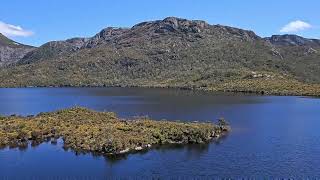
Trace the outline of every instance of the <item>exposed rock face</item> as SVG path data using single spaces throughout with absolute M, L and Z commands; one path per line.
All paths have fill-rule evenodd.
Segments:
M 109 27 L 104 29 L 94 36 L 90 38 L 75 38 L 64 41 L 57 41 L 49 42 L 41 46 L 37 49 L 27 54 L 19 63 L 22 64 L 28 64 L 40 60 L 46 60 L 68 55 L 82 49 L 93 48 L 103 45 L 112 45 L 119 48 L 132 46 L 136 43 L 143 43 L 155 38 L 161 38 L 161 36 L 173 36 L 171 40 L 174 42 L 177 37 L 189 38 L 189 41 L 195 41 L 208 35 L 215 36 L 219 36 L 227 38 L 236 38 L 248 41 L 262 39 L 254 33 L 255 32 L 219 25 L 210 25 L 204 21 L 196 20 L 189 20 L 173 17 L 169 17 L 161 20 L 139 23 L 131 28 L 117 28 Z
M 0 33 L 0 67 L 6 65 L 14 63 L 20 60 L 26 54 L 36 48 L 29 46 L 18 43 L 11 40 L 6 37 Z
M 54 58 L 58 58 L 59 56 L 66 55 L 66 56 L 77 51 L 84 46 L 84 44 L 89 40 L 86 38 L 74 38 L 64 41 L 55 41 L 49 42 L 32 51 L 28 53 L 24 56 L 21 59 L 18 63 L 19 64 L 27 64 L 41 60 L 51 59 Z
M 189 32 L 198 33 L 205 29 L 211 26 L 204 21 L 196 20 L 192 21 L 184 19 L 173 17 L 169 17 L 162 20 L 153 21 L 147 22 L 143 22 L 136 25 L 131 28 L 131 30 L 133 30 L 141 28 L 153 28 L 155 33 L 174 32 L 179 32 L 177 31 L 184 32 Z
M 264 39 L 274 45 L 279 46 L 307 46 L 316 47 L 320 47 L 320 40 L 314 39 L 310 39 L 304 38 L 300 36 L 294 35 L 290 35 L 286 34 L 288 35 L 274 35 L 270 37 Z
M 197 20 L 193 21 L 172 17 L 168 17 L 161 21 L 149 22 L 154 26 L 155 32 L 156 33 L 176 32 L 193 33 L 199 33 L 209 27 L 209 24 L 205 23 L 207 22 Z
M 81 47 L 84 48 L 93 48 L 99 45 L 107 43 L 116 43 L 116 39 L 120 37 L 125 33 L 129 31 L 129 29 L 119 28 L 115 28 L 109 27 L 107 28 L 106 28 L 101 31 L 93 37 L 88 39 L 88 41 Z

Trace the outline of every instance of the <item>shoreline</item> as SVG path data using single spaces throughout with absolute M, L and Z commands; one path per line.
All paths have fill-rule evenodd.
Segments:
M 64 86 L 23 86 L 5 87 L 1 87 L 0 85 L 0 89 L 18 89 L 31 88 L 29 89 L 38 88 L 135 88 L 156 89 L 166 89 L 181 90 L 196 91 L 200 92 L 219 93 L 228 93 L 238 95 L 242 94 L 243 95 L 247 95 L 268 96 L 299 96 L 310 97 L 319 98 L 320 94 L 301 93 L 293 92 L 270 92 L 262 90 L 232 90 L 228 89 L 222 90 L 217 90 L 209 88 L 199 87 L 186 87 L 166 86 L 130 86 L 128 85 L 124 86 L 120 85 L 110 86 L 106 85 L 98 86 L 94 86 L 90 85 L 86 86 L 71 86 L 68 85 Z

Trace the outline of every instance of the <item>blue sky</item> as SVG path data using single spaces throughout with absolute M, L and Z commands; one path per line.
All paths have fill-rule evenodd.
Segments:
M 199 19 L 204 20 L 212 24 L 219 24 L 233 26 L 241 28 L 253 30 L 260 36 L 269 36 L 273 34 L 296 34 L 312 38 L 320 38 L 320 15 L 319 10 L 320 4 L 319 0 L 255 0 L 158 0 L 154 1 L 150 0 L 119 0 L 115 1 L 107 0 L 30 0 L 25 1 L 17 0 L 1 1 L 0 12 L 0 31 L 6 32 L 8 36 L 16 41 L 37 46 L 49 41 L 56 40 L 61 40 L 73 37 L 91 37 L 103 28 L 110 26 L 117 27 L 130 27 L 139 22 L 151 20 L 162 19 L 169 16 L 173 16 L 190 19 Z

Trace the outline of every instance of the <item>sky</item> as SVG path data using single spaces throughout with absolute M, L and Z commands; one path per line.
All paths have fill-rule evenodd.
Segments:
M 274 34 L 295 34 L 310 38 L 316 38 L 320 39 L 320 14 L 319 10 L 320 4 L 320 0 L 89 0 L 29 0 L 25 1 L 19 0 L 1 1 L 0 12 L 0 33 L 4 34 L 15 41 L 26 44 L 38 46 L 52 40 L 62 40 L 74 37 L 91 37 L 106 27 L 130 27 L 140 22 L 154 20 L 163 19 L 166 17 L 173 16 L 182 18 L 204 20 L 211 24 L 218 24 L 232 26 L 244 29 L 252 30 L 258 35 L 263 37 L 270 36 Z

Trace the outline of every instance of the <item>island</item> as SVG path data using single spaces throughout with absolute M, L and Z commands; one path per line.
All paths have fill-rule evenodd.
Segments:
M 13 148 L 18 147 L 27 147 L 30 142 L 37 144 L 47 141 L 54 143 L 61 137 L 64 142 L 64 148 L 70 149 L 76 152 L 86 152 L 113 155 L 123 154 L 137 151 L 146 150 L 154 146 L 168 144 L 185 144 L 196 143 L 194 144 L 207 143 L 212 139 L 216 139 L 230 131 L 230 125 L 221 117 L 216 125 L 210 122 L 188 122 L 160 120 L 153 120 L 147 117 L 137 117 L 130 119 L 125 119 L 119 118 L 114 112 L 99 112 L 80 107 L 75 107 L 68 109 L 60 110 L 55 112 L 41 113 L 35 116 L 30 116 L 24 117 L 13 115 L 6 117 L 0 117 L 0 147 L 4 148 L 9 147 Z

